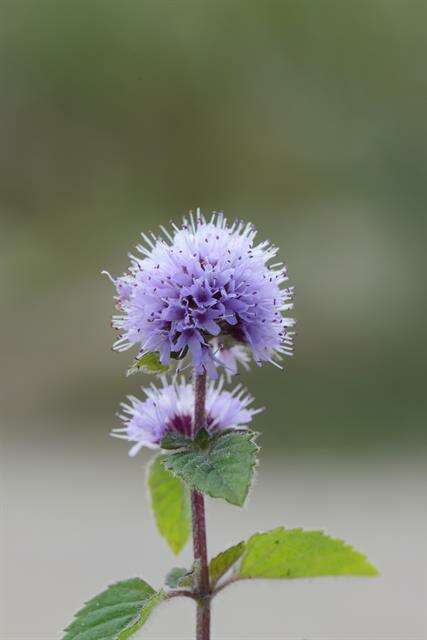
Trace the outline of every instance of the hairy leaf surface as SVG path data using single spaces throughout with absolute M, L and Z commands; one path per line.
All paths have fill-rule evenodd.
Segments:
M 222 498 L 232 504 L 239 506 L 243 505 L 247 496 L 253 475 L 258 448 L 254 441 L 255 434 L 251 432 L 229 432 L 220 437 L 213 439 L 205 449 L 197 450 L 181 451 L 168 455 L 163 458 L 165 466 L 187 483 L 190 487 L 194 487 L 214 498 Z

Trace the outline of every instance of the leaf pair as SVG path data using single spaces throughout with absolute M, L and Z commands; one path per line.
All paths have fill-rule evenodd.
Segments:
M 189 488 L 193 487 L 214 498 L 222 498 L 234 505 L 242 506 L 248 494 L 256 461 L 257 446 L 254 442 L 255 434 L 251 432 L 227 431 L 206 440 L 200 438 L 200 444 L 181 438 L 169 438 L 164 444 L 172 450 L 180 449 L 169 454 L 157 456 L 150 465 L 148 475 L 148 484 L 152 506 L 159 532 L 166 540 L 174 553 L 178 554 L 186 544 L 191 532 L 191 512 L 189 496 Z
M 308 531 L 280 527 L 264 533 L 259 533 L 219 554 L 211 560 L 209 567 L 211 586 L 214 594 L 228 583 L 220 580 L 234 567 L 232 581 L 256 578 L 290 579 L 323 576 L 340 576 L 344 575 L 371 576 L 377 575 L 377 571 L 364 556 L 342 541 L 331 537 L 320 531 Z M 154 608 L 168 595 L 161 591 L 156 591 L 139 577 L 113 584 L 103 592 L 90 600 L 76 615 L 75 619 L 66 630 L 63 640 L 126 640 L 142 627 Z M 166 584 L 173 589 L 191 585 L 191 572 L 176 567 L 167 575 Z

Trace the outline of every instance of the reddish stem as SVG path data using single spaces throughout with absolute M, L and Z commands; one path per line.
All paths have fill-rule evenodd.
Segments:
M 186 590 L 175 590 L 167 593 L 165 597 L 167 598 L 165 599 L 172 599 L 176 597 L 187 597 L 192 599 L 197 600 L 197 596 L 195 596 L 195 594 L 190 591 Z
M 193 538 L 194 558 L 198 565 L 196 572 L 196 580 L 195 589 L 198 600 L 197 607 L 196 640 L 210 640 L 210 602 L 211 596 L 207 552 L 206 527 L 204 499 L 203 494 L 193 488 L 191 495 Z M 194 437 L 200 428 L 205 427 L 206 421 L 206 413 L 205 409 L 206 399 L 206 372 L 195 377 L 195 398 L 193 436 Z

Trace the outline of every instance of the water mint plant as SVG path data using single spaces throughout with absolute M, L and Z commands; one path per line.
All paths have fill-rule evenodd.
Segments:
M 120 425 L 114 428 L 111 435 L 132 443 L 128 454 L 135 457 L 144 446 L 156 451 L 146 473 L 147 484 L 157 528 L 174 554 L 179 554 L 192 534 L 194 559 L 190 567 L 172 567 L 161 587 L 152 587 L 139 576 L 122 580 L 88 601 L 65 631 L 64 640 L 126 640 L 142 628 L 154 608 L 176 597 L 192 598 L 197 606 L 195 640 L 210 640 L 211 603 L 217 594 L 236 582 L 249 579 L 291 579 L 322 576 L 374 576 L 377 572 L 364 556 L 340 540 L 316 530 L 291 529 L 281 526 L 266 532 L 255 533 L 209 559 L 204 497 L 224 501 L 241 508 L 247 501 L 259 455 L 258 434 L 252 426 L 261 409 L 253 407 L 254 398 L 240 385 L 231 385 L 231 377 L 253 360 L 258 364 L 269 362 L 282 368 L 282 356 L 292 355 L 294 319 L 288 315 L 293 307 L 293 288 L 287 284 L 288 278 L 284 263 L 271 264 L 278 250 L 268 242 L 256 243 L 254 226 L 239 221 L 229 224 L 223 214 L 213 214 L 208 220 L 198 211 L 159 236 L 144 236 L 126 274 L 112 279 L 118 312 L 112 324 L 120 332 L 114 347 L 120 351 L 133 347 L 137 350 L 128 372 L 152 374 L 158 378 L 138 397 L 130 396 L 119 412 Z

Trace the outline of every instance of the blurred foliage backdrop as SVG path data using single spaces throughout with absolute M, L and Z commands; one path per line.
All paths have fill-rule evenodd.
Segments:
M 5 433 L 27 446 L 43 435 L 58 442 L 72 428 L 106 430 L 115 425 L 114 413 L 124 393 L 135 392 L 144 379 L 123 377 L 131 354 L 111 354 L 112 287 L 99 273 L 104 267 L 117 274 L 127 267 L 127 253 L 137 241 L 139 233 L 195 208 L 225 210 L 227 215 L 250 219 L 281 248 L 297 292 L 298 336 L 295 355 L 284 374 L 270 367 L 241 376 L 268 411 L 258 422 L 266 449 L 336 454 L 344 451 L 360 457 L 391 451 L 417 450 L 425 445 L 425 266 L 427 181 L 426 108 L 427 4 L 413 0 L 120 0 L 2 0 L 0 11 L 0 165 L 2 333 L 1 386 Z

